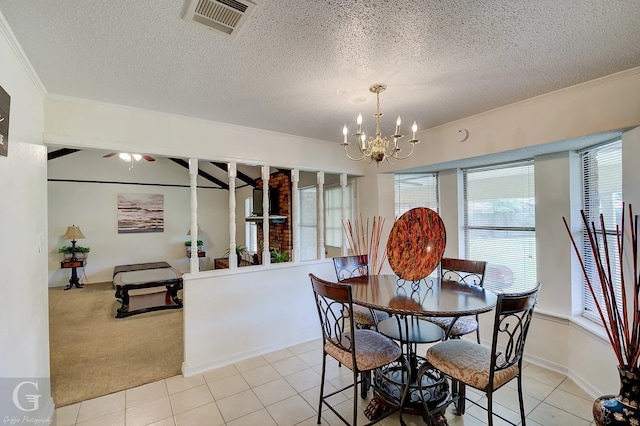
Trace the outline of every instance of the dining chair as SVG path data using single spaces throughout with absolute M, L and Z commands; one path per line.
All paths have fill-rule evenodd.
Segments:
M 335 257 L 333 259 L 334 266 L 338 282 L 341 282 L 347 279 L 365 276 L 369 276 L 368 259 L 368 255 L 358 255 Z M 355 305 L 353 311 L 354 321 L 357 327 L 368 329 L 376 326 L 378 322 L 389 317 L 388 313 L 382 311 L 372 310 L 361 306 Z
M 354 255 L 350 256 L 334 257 L 333 261 L 338 283 L 350 278 L 365 277 L 369 275 L 368 259 L 368 255 Z M 357 328 L 367 329 L 376 328 L 379 321 L 389 318 L 389 314 L 385 312 L 371 309 L 358 305 L 354 305 L 352 313 Z M 368 372 L 364 372 L 361 382 L 361 397 L 365 399 L 371 384 L 371 374 Z
M 484 279 L 487 262 L 483 261 L 475 261 L 463 259 L 447 258 L 442 258 L 440 266 L 441 270 L 440 274 L 441 280 L 445 280 L 456 281 L 483 287 Z M 480 344 L 479 319 L 477 314 L 474 316 L 464 316 L 457 319 L 452 317 L 431 317 L 425 319 L 443 328 L 448 338 L 459 338 L 464 335 L 476 332 L 476 340 Z
M 456 382 L 480 390 L 487 395 L 487 408 L 469 399 L 470 402 L 486 410 L 488 415 L 488 425 L 492 426 L 494 415 L 510 424 L 514 424 L 493 412 L 493 393 L 513 379 L 517 379 L 517 387 L 521 420 L 521 425 L 526 425 L 522 388 L 522 358 L 526 339 L 540 287 L 538 283 L 535 288 L 525 292 L 498 295 L 495 313 L 491 346 L 476 343 L 466 339 L 449 339 L 431 346 L 426 352 L 427 364 L 420 369 L 418 378 L 428 373 L 428 368 L 435 368 Z M 456 402 L 458 415 L 464 414 L 465 402 L 465 386 L 459 386 L 460 392 L 453 395 L 452 402 Z M 429 421 L 435 424 L 434 413 L 429 413 L 427 405 L 423 403 Z
M 323 280 L 309 273 L 311 281 L 323 336 L 323 352 L 320 391 L 317 422 L 321 423 L 322 407 L 323 403 L 348 426 L 349 422 L 327 401 L 332 396 L 353 387 L 353 411 L 352 424 L 357 425 L 358 400 L 357 395 L 358 376 L 364 376 L 359 373 L 371 371 L 399 360 L 408 372 L 408 367 L 402 356 L 401 348 L 390 339 L 371 329 L 360 329 L 355 326 L 353 315 L 344 315 L 344 312 L 353 312 L 352 290 L 351 286 Z M 327 354 L 353 371 L 353 383 L 326 395 L 324 391 Z M 369 425 L 376 423 L 398 410 L 389 410 L 368 424 Z M 402 401 L 406 398 L 406 387 L 403 392 Z

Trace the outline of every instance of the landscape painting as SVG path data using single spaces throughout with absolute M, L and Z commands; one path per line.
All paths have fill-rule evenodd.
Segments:
M 117 207 L 118 233 L 140 233 L 163 232 L 164 228 L 164 198 L 163 194 L 118 194 Z

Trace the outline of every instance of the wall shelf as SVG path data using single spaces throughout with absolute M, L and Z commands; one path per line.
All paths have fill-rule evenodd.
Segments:
M 275 215 L 271 215 L 268 217 L 269 221 L 276 223 L 283 223 L 285 222 L 287 218 L 286 216 Z M 262 217 L 264 216 L 249 216 L 244 219 L 248 222 L 262 222 L 264 218 Z

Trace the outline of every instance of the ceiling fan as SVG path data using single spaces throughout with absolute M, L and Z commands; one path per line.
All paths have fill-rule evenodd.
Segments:
M 134 162 L 140 161 L 141 159 L 145 159 L 145 160 L 153 163 L 156 159 L 148 155 L 139 154 L 135 153 L 117 152 L 111 152 L 103 156 L 103 158 L 108 158 L 116 155 L 117 154 L 119 158 L 126 162 L 128 162 L 130 171 L 133 167 Z
M 156 159 L 148 155 L 137 154 L 133 153 L 119 152 L 111 152 L 103 156 L 103 158 L 108 158 L 113 156 L 118 155 L 118 157 L 124 161 L 130 162 L 136 160 L 134 161 L 139 161 L 144 158 L 146 161 L 152 162 Z

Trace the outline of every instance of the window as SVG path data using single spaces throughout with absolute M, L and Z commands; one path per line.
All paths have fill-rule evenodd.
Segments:
M 257 223 L 249 221 L 245 221 L 245 246 L 249 252 L 257 252 Z M 253 201 L 252 197 L 245 198 L 244 204 L 245 216 L 246 217 L 252 216 L 253 206 Z
M 599 246 L 603 247 L 604 240 L 601 234 L 600 215 L 602 213 L 607 231 L 606 237 L 609 248 L 609 255 L 614 257 L 611 259 L 613 280 L 617 297 L 621 300 L 619 260 L 616 248 L 617 244 L 615 234 L 616 225 L 621 226 L 622 204 L 622 155 L 621 140 L 620 140 L 590 148 L 581 152 L 583 184 L 583 209 L 589 223 L 594 222 L 598 231 Z M 600 300 L 602 296 L 595 287 L 599 287 L 599 278 L 587 238 L 586 230 L 583 229 L 583 257 L 586 271 L 596 291 L 596 295 Z M 584 316 L 600 323 L 600 318 L 593 298 L 585 280 L 583 286 Z
M 484 260 L 488 262 L 485 277 L 485 287 L 491 290 L 523 290 L 530 289 L 536 285 L 535 197 L 534 190 L 534 171 L 533 160 L 490 167 L 463 169 L 464 195 L 464 222 L 465 254 L 467 259 L 476 260 Z
M 301 260 L 310 260 L 317 259 L 317 204 L 316 197 L 317 189 L 315 186 L 299 189 L 299 210 L 300 214 L 299 233 L 300 254 Z
M 324 200 L 325 216 L 325 244 L 329 246 L 338 247 L 342 247 L 343 228 L 342 221 L 342 187 L 338 185 L 325 187 L 325 196 Z M 355 185 L 354 180 L 349 180 L 345 189 L 347 193 L 345 211 L 346 209 L 346 218 L 354 221 L 353 208 L 355 196 Z
M 394 178 L 395 180 L 395 215 L 397 219 L 404 213 L 409 210 L 416 207 L 426 207 L 438 212 L 439 208 L 438 177 L 438 173 L 420 173 L 416 174 L 396 174 Z
M 300 219 L 299 228 L 301 260 L 308 260 L 317 259 L 317 185 L 299 189 L 299 203 Z M 324 208 L 325 246 L 341 247 L 343 235 L 342 216 L 342 187 L 338 185 L 329 185 L 324 187 Z M 346 202 L 346 217 L 353 220 L 355 201 L 355 180 L 349 180 L 345 189 L 347 193 Z
M 395 215 L 396 219 L 410 209 L 418 207 L 424 207 L 429 208 L 435 212 L 439 212 L 438 173 L 415 173 L 413 174 L 397 174 L 394 176 L 395 186 Z M 438 267 L 432 272 L 431 276 L 437 276 L 440 272 Z

